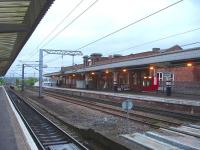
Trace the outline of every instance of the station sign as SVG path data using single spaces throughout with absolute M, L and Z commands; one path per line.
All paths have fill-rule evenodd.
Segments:
M 171 72 L 163 72 L 163 77 L 167 79 L 170 79 L 172 74 Z
M 125 110 L 131 110 L 133 108 L 133 104 L 132 100 L 128 99 L 122 102 L 122 109 Z

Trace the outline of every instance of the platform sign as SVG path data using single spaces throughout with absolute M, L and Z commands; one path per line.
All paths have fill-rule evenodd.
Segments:
M 172 73 L 170 72 L 163 72 L 163 77 L 166 78 L 171 78 Z
M 123 101 L 122 104 L 122 109 L 125 110 L 131 110 L 133 108 L 133 104 L 131 100 L 128 99 L 128 100 Z

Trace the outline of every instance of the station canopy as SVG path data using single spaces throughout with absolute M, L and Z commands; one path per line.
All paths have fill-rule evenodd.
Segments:
M 53 2 L 55 0 L 0 0 L 0 76 L 1 76 L 5 75 L 7 71 L 29 38 L 42 18 L 49 8 Z

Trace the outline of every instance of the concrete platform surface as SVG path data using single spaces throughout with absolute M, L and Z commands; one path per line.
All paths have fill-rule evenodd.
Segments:
M 27 142 L 27 140 L 24 135 L 21 127 L 11 107 L 4 89 L 1 85 L 0 87 L 0 149 L 5 150 L 28 150 L 32 149 Z
M 170 129 L 176 131 L 186 134 L 200 138 L 200 129 L 195 128 L 193 127 L 185 126 L 182 126 L 178 127 L 170 127 Z
M 188 126 L 193 128 L 200 129 L 200 125 L 193 124 L 189 124 Z
M 65 90 L 72 91 L 82 92 L 85 93 L 100 94 L 112 96 L 127 98 L 136 99 L 145 101 L 149 101 L 160 102 L 176 104 L 192 106 L 200 106 L 200 101 L 196 99 L 192 100 L 189 100 L 177 98 L 160 97 L 144 95 L 123 93 L 108 92 L 98 91 L 86 90 L 76 89 L 66 88 L 56 87 L 44 86 L 45 88 Z
M 179 132 L 179 130 L 175 131 L 171 130 L 171 128 L 167 129 L 160 128 L 160 129 L 152 131 L 149 131 L 142 134 L 138 133 L 121 135 L 123 137 L 146 148 L 154 150 L 177 150 L 181 149 L 188 150 L 200 150 L 200 138 L 197 137 L 192 135 L 186 134 L 188 133 Z M 180 131 L 184 130 L 193 133 L 194 131 L 199 132 L 200 129 L 195 129 L 185 126 L 181 126 L 176 128 L 181 130 Z
M 192 136 L 177 132 L 166 129 L 162 129 L 162 128 L 158 130 L 160 131 L 148 132 L 147 132 L 144 134 L 150 137 L 166 143 L 178 147 L 182 149 L 191 150 L 200 150 L 200 139 Z
M 156 150 L 180 150 L 179 148 L 157 140 L 147 136 L 143 134 L 136 133 L 134 134 L 130 134 L 122 135 L 122 137 L 123 137 L 130 140 L 131 141 L 132 141 L 149 149 Z

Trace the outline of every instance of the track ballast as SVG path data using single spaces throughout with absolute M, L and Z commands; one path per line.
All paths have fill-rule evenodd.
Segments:
M 34 108 L 28 104 L 11 90 L 7 90 L 8 93 L 11 100 L 24 122 L 31 134 L 35 142 L 38 147 L 38 149 L 47 150 L 65 149 L 68 150 L 87 150 L 87 148 L 80 143 L 64 131 L 55 125 L 55 124 L 45 117 Z

